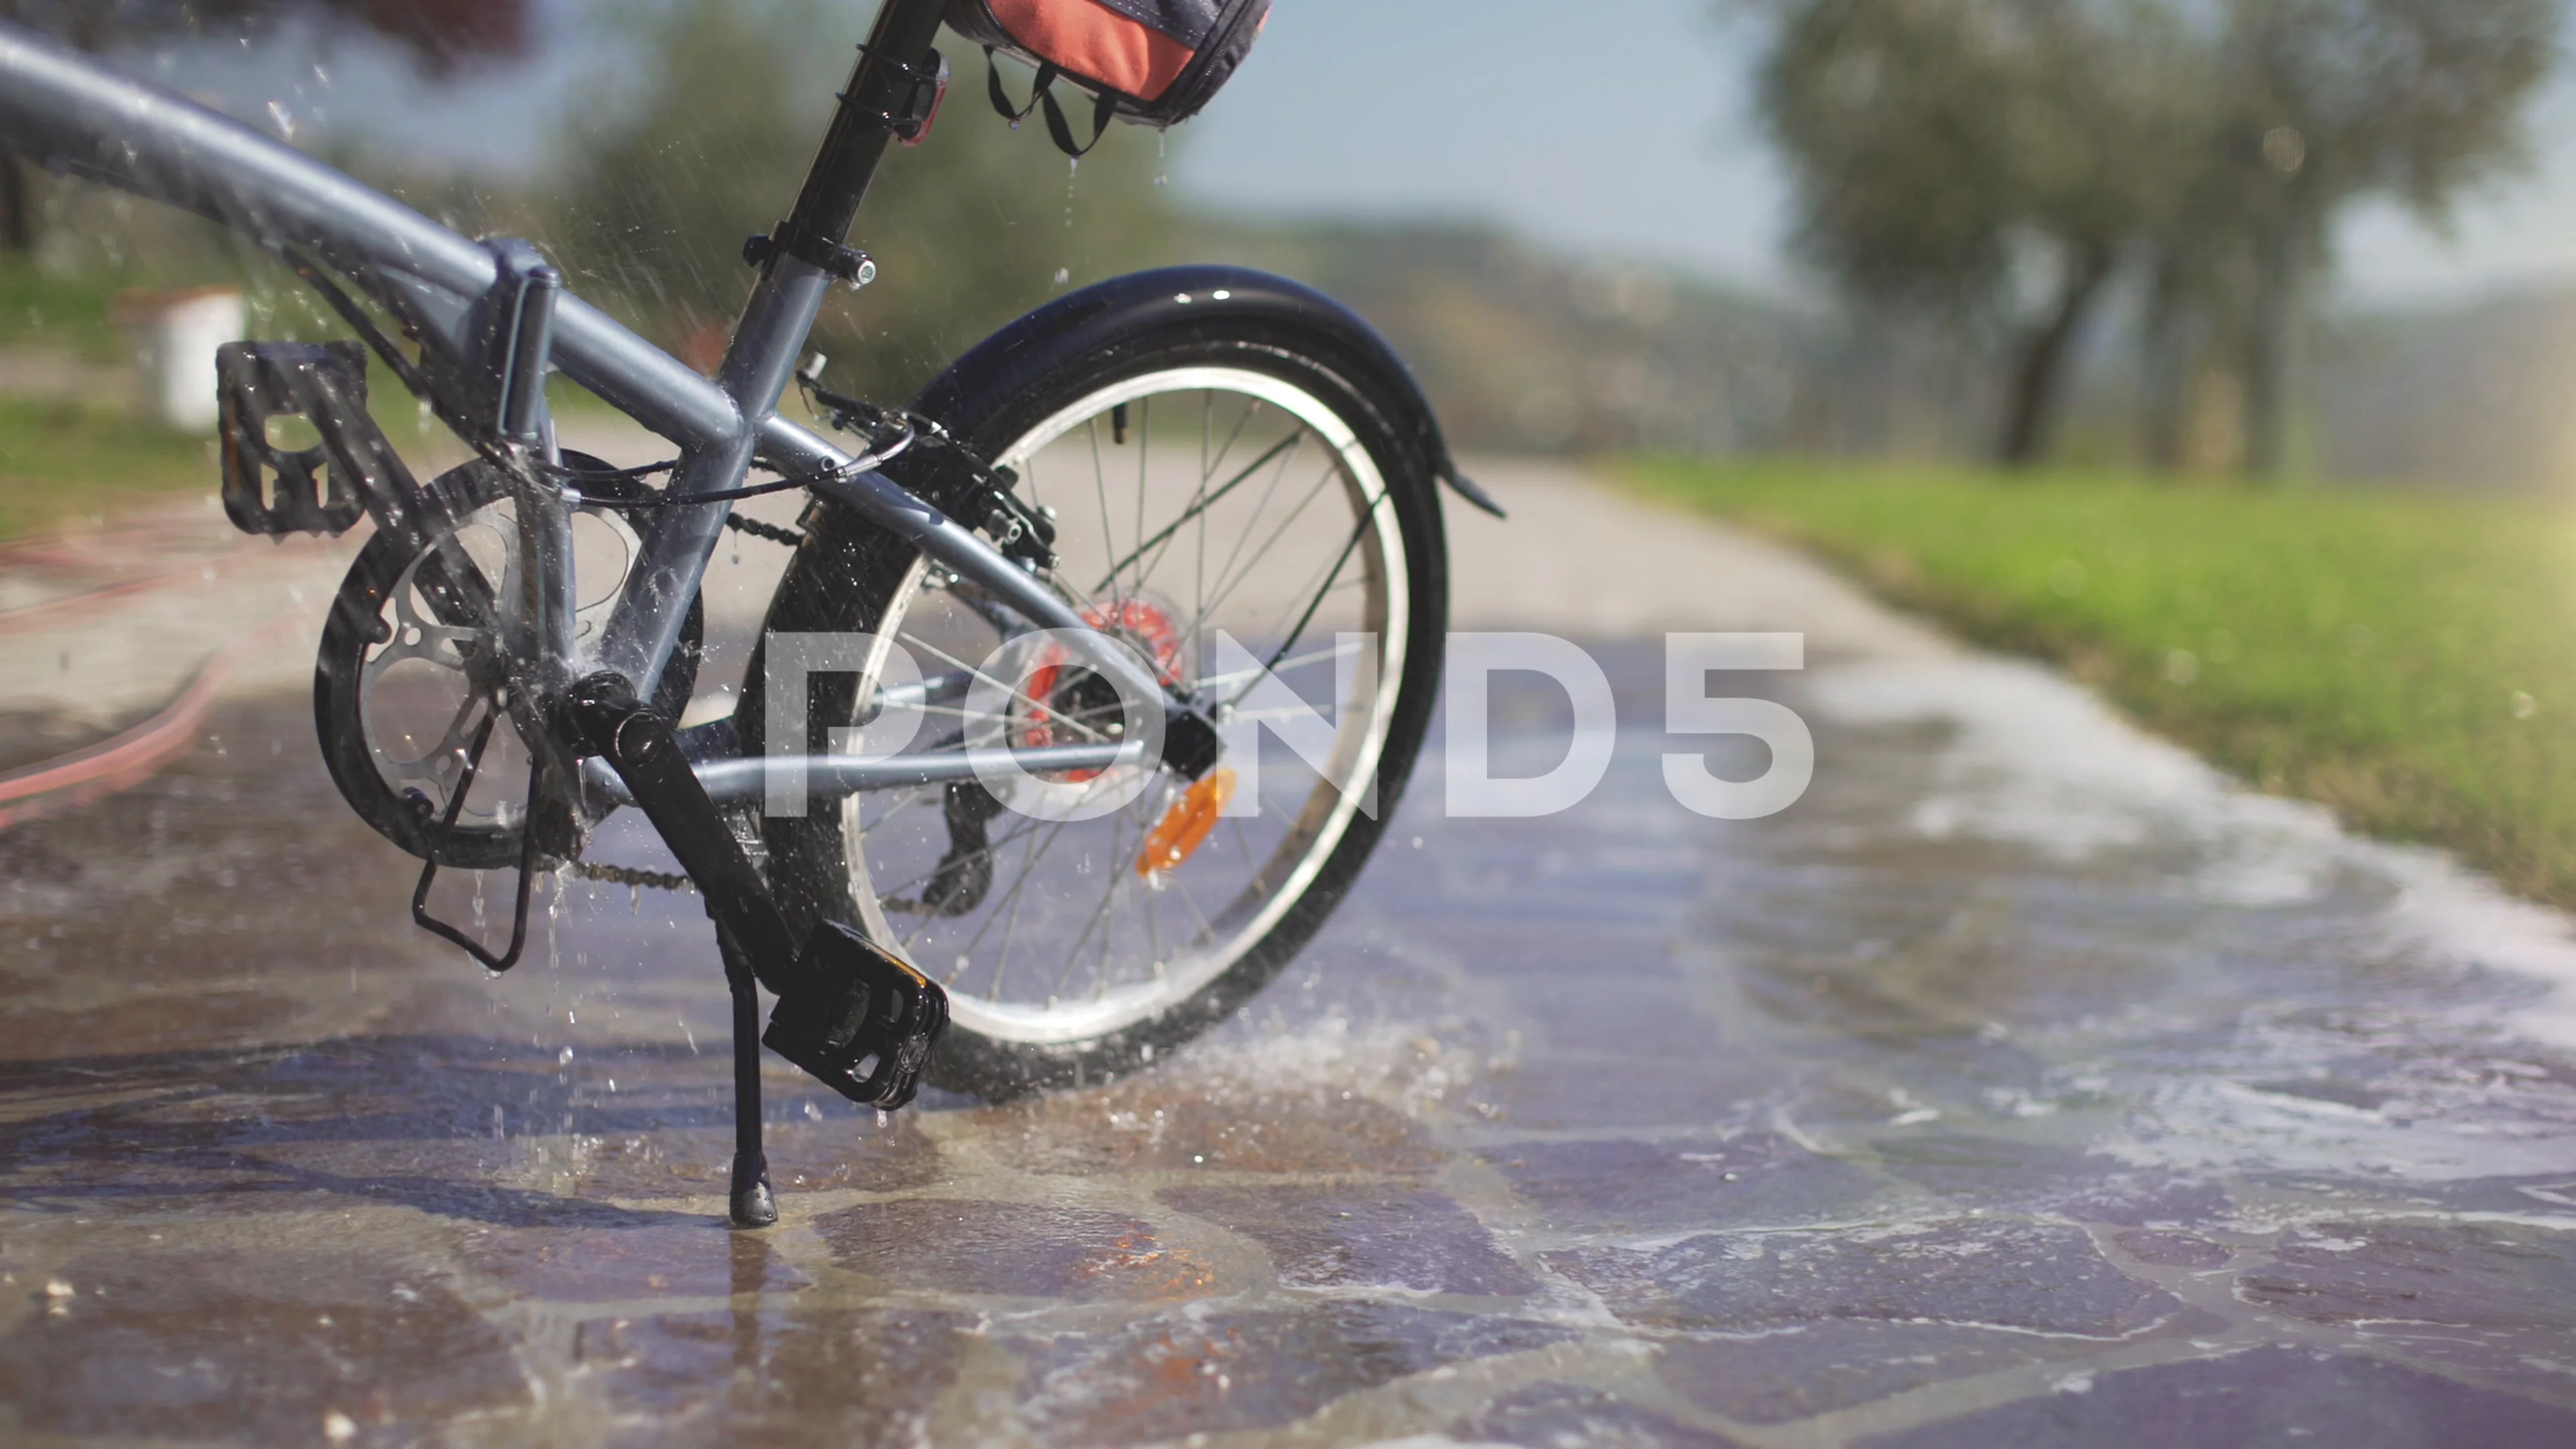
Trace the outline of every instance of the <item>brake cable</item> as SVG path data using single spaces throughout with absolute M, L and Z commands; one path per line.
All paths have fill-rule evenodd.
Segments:
M 620 510 L 697 506 L 731 502 L 828 483 L 879 467 L 909 449 L 929 420 L 826 393 L 823 397 L 848 413 L 833 420 L 835 430 L 859 432 L 844 425 L 848 415 L 869 414 L 879 421 L 900 423 L 901 431 L 889 440 L 864 432 L 870 451 L 841 465 L 815 472 L 787 474 L 763 484 L 692 494 L 646 493 L 623 499 L 596 497 L 579 490 L 580 480 L 642 479 L 675 470 L 679 458 L 608 472 L 574 468 L 516 456 L 478 429 L 460 427 L 417 362 L 407 357 L 359 303 L 325 273 L 324 264 L 292 248 L 281 248 L 291 270 L 319 293 L 416 398 L 429 405 L 483 460 L 511 476 L 533 484 L 531 473 L 552 479 L 572 506 Z M 776 464 L 757 459 L 752 466 L 776 471 Z M 799 382 L 812 389 L 811 380 L 799 374 Z

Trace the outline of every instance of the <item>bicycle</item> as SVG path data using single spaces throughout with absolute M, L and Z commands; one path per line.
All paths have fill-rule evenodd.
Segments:
M 732 997 L 737 1131 L 728 1209 L 737 1225 L 777 1220 L 761 1147 L 759 1052 L 763 1043 L 854 1101 L 895 1109 L 926 1082 L 990 1097 L 1106 1078 L 1150 1063 L 1237 1008 L 1313 936 L 1362 867 L 1414 764 L 1439 680 L 1447 598 L 1439 482 L 1491 509 L 1451 458 L 1430 407 L 1393 351 L 1353 314 L 1295 282 L 1235 268 L 1188 267 L 1136 274 L 1064 295 L 967 352 L 903 409 L 838 395 L 797 358 L 829 289 L 873 283 L 876 265 L 847 239 L 888 144 L 925 140 L 949 74 L 934 45 L 948 0 L 885 0 L 790 214 L 744 250 L 757 279 L 719 370 L 708 380 L 577 298 L 529 243 L 459 236 L 273 139 L 19 30 L 0 26 L 0 138 L 44 165 L 207 215 L 280 258 L 346 322 L 357 342 L 232 344 L 221 351 L 225 508 L 249 532 L 372 530 L 331 609 L 316 667 L 316 725 L 326 766 L 361 818 L 424 863 L 412 914 L 498 972 L 518 960 L 535 876 L 580 861 L 593 829 L 616 808 L 641 808 L 705 899 Z M 729 524 L 792 549 L 734 717 L 683 730 L 703 626 L 698 581 Z M 545 392 L 557 372 L 676 446 L 670 463 L 622 470 L 558 447 Z M 366 411 L 371 354 L 475 451 L 473 462 L 417 481 Z M 1259 678 L 1335 678 L 1326 759 L 1274 749 L 1239 704 Z M 440 869 L 518 869 L 511 941 L 498 951 L 426 910 Z M 793 530 L 736 518 L 734 502 L 796 489 L 809 499 Z M 790 384 L 855 445 L 847 450 L 777 411 Z M 1238 771 L 1261 778 L 1252 812 L 1226 808 Z M 297 450 L 280 441 L 281 420 L 301 420 L 320 441 Z M 799 700 L 767 701 L 751 681 L 793 679 Z

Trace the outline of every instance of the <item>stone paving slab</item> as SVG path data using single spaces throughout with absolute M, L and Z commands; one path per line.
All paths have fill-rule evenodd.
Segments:
M 1595 799 L 1543 822 L 1442 820 L 1436 750 L 1354 896 L 1296 967 L 1204 1044 L 1129 1080 L 1007 1105 L 937 1095 L 882 1121 L 776 1067 L 766 1082 L 786 1222 L 765 1235 L 720 1226 L 728 1131 L 724 999 L 694 900 L 577 884 L 553 891 L 526 964 L 490 980 L 407 926 L 408 865 L 347 815 L 313 761 L 298 700 L 238 699 L 209 723 L 225 745 L 89 809 L 0 833 L 0 1439 L 387 1443 L 934 1443 L 2109 1444 L 2576 1442 L 2576 1062 L 2555 1007 L 2576 958 L 2560 919 L 2501 901 L 2435 858 L 2347 841 L 2316 813 L 2240 795 L 2036 671 L 1957 653 L 1846 598 L 1809 674 L 1767 684 L 1816 728 L 1817 786 L 1779 820 L 1723 825 L 1683 814 L 1663 793 L 1659 650 L 1602 637 L 1626 734 Z M 1759 620 L 1716 575 L 1679 575 L 1612 601 L 1649 624 L 1698 587 L 1718 628 Z M 1526 518 L 1596 516 L 1580 489 L 1489 470 Z

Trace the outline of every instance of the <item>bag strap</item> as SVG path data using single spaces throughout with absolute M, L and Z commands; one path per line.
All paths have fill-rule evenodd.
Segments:
M 1032 114 L 1043 110 L 1047 128 L 1055 144 L 1069 157 L 1079 160 L 1097 147 L 1115 117 L 1116 101 L 1114 94 L 1102 90 L 1095 99 L 1094 134 L 1088 143 L 1076 145 L 1072 128 L 1051 86 L 1062 73 L 1052 62 L 1040 63 L 1029 103 L 1015 109 L 999 76 L 995 46 L 984 46 L 988 64 L 988 97 L 995 111 L 1016 128 Z
M 1058 72 L 1053 63 L 1044 63 L 1039 66 L 1030 102 L 1026 106 L 1015 109 L 1011 104 L 999 75 L 995 47 L 987 44 L 984 48 L 988 63 L 988 96 L 995 111 L 1015 127 L 1038 110 Z
M 1042 88 L 1036 95 L 1042 103 L 1049 132 L 1058 148 L 1071 158 L 1079 160 L 1100 143 L 1115 116 L 1116 98 L 1104 90 L 1095 99 L 1094 134 L 1088 143 L 1077 146 L 1063 110 L 1051 89 Z

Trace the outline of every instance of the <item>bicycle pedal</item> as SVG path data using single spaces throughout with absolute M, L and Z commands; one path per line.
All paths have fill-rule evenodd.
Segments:
M 245 534 L 277 536 L 293 533 L 342 534 L 364 516 L 363 467 L 333 451 L 330 434 L 313 446 L 293 450 L 271 441 L 268 425 L 281 417 L 309 423 L 328 414 L 365 416 L 367 355 L 363 343 L 231 342 L 217 347 L 216 360 L 219 387 L 222 499 L 228 518 Z
M 917 1091 L 920 1075 L 949 1018 L 945 990 L 844 924 L 825 921 L 810 936 L 797 966 L 797 984 L 779 998 L 762 1043 L 850 1099 L 889 1110 L 908 1104 Z

